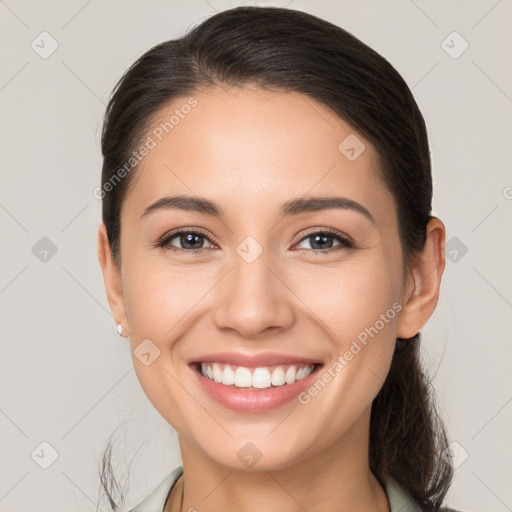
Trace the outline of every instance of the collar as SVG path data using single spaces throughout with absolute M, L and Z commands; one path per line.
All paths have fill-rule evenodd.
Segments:
M 183 472 L 183 467 L 179 466 L 166 477 L 145 499 L 127 512 L 163 512 L 166 501 L 171 492 L 174 485 Z M 390 504 L 391 512 L 421 512 L 421 509 L 394 479 L 389 478 L 386 482 L 385 488 Z

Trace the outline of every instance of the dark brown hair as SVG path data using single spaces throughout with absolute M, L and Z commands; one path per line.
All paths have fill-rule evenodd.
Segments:
M 406 266 L 424 246 L 427 222 L 431 219 L 432 185 L 429 145 L 424 119 L 406 83 L 389 62 L 344 29 L 304 12 L 276 7 L 240 7 L 223 11 L 205 20 L 181 38 L 164 42 L 150 49 L 131 66 L 116 85 L 106 110 L 102 136 L 103 167 L 102 172 L 102 214 L 111 246 L 113 260 L 120 265 L 120 208 L 135 171 L 131 170 L 113 186 L 105 187 L 125 164 L 147 134 L 158 114 L 173 101 L 213 86 L 228 87 L 256 86 L 274 91 L 304 94 L 326 106 L 347 122 L 374 145 L 380 157 L 380 172 L 396 201 L 400 236 Z M 419 357 L 420 333 L 410 339 L 398 339 L 387 379 L 373 402 L 370 426 L 370 468 L 383 486 L 387 478 L 392 477 L 426 510 L 439 510 L 451 482 L 453 469 L 441 454 L 447 453 L 447 439 L 443 425 L 436 412 L 431 384 L 421 367 Z M 114 511 L 117 507 L 112 495 L 113 477 L 110 467 L 110 451 L 106 452 L 102 462 L 101 481 Z

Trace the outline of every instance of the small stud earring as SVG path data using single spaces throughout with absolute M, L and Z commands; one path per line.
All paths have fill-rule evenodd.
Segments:
M 119 323 L 116 328 L 116 330 L 119 336 L 122 336 L 123 331 L 123 327 L 121 323 Z

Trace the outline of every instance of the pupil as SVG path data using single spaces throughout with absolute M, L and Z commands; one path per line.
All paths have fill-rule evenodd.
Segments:
M 202 239 L 202 235 L 192 234 L 181 235 L 181 242 L 183 247 L 188 248 L 201 248 L 201 239 L 197 244 L 197 239 L 196 242 L 197 247 L 194 246 L 194 238 L 199 239 L 197 238 Z M 187 247 L 188 242 L 192 243 L 192 247 Z
M 320 249 L 324 248 L 328 248 L 332 247 L 332 239 L 330 236 L 326 235 L 315 235 L 310 238 L 314 239 L 314 243 L 312 244 L 312 248 L 315 249 L 320 248 Z M 318 245 L 317 241 L 318 239 L 323 240 L 324 243 L 320 243 L 320 247 L 315 247 L 315 245 Z M 331 244 L 328 243 L 328 241 L 326 245 L 326 239 L 330 239 Z

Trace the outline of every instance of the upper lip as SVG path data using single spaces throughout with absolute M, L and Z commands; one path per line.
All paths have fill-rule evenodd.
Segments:
M 222 352 L 202 355 L 190 360 L 188 364 L 207 363 L 214 363 L 214 362 L 250 368 L 269 366 L 275 366 L 289 364 L 320 364 L 320 361 L 310 358 L 293 356 L 279 353 L 272 353 L 248 354 L 232 352 Z

